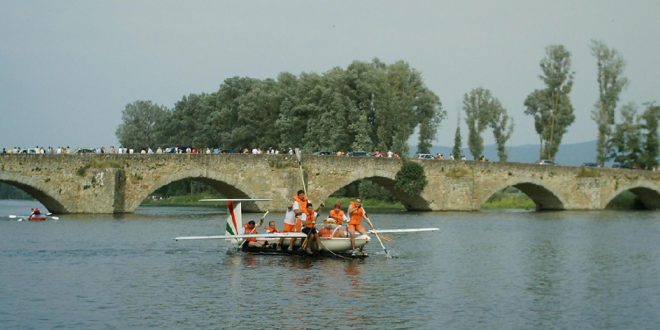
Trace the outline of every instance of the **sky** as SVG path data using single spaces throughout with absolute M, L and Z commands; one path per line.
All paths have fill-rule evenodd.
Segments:
M 376 57 L 389 64 L 402 59 L 421 73 L 426 85 L 439 96 L 448 116 L 441 124 L 434 145 L 452 145 L 463 95 L 476 87 L 488 88 L 514 118 L 515 128 L 509 146 L 538 143 L 532 117 L 524 115 L 523 99 L 535 89 L 543 88 L 539 64 L 548 45 L 562 44 L 571 52 L 575 81 L 571 97 L 577 118 L 564 137 L 563 143 L 576 143 L 595 140 L 597 132 L 591 115 L 597 96 L 596 63 L 589 47 L 591 39 L 597 39 L 621 52 L 627 64 L 623 74 L 631 81 L 621 95 L 621 103 L 660 101 L 660 1 L 569 0 L 425 1 L 290 1 L 68 1 L 0 0 L 0 147 L 66 146 L 89 147 L 117 145 L 116 130 L 126 105 L 137 100 L 148 100 L 172 108 L 184 95 L 216 91 L 224 80 L 231 77 L 275 78 L 279 73 L 325 72 L 334 67 L 346 68 L 354 60 L 369 61 Z M 492 133 L 485 132 L 485 143 L 493 143 Z M 467 134 L 466 126 L 461 122 L 464 141 Z

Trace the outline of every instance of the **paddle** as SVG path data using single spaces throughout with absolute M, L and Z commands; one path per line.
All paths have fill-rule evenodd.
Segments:
M 22 221 L 24 218 L 29 219 L 29 216 L 24 216 L 10 215 L 8 216 L 10 219 L 14 219 L 18 218 L 19 220 L 17 221 Z M 52 213 L 48 213 L 47 216 L 52 219 L 55 220 L 59 220 L 59 217 L 55 216 L 51 216 Z
M 384 245 L 379 235 L 378 234 L 376 229 L 373 224 L 369 218 L 365 216 L 364 218 L 370 226 L 374 229 L 374 233 L 378 240 L 385 253 L 387 258 L 392 258 L 392 257 L 385 246 Z

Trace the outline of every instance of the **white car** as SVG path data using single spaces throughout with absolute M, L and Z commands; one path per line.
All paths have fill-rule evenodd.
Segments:
M 433 155 L 431 154 L 418 154 L 417 157 L 419 159 L 435 159 Z
M 541 159 L 543 160 L 540 160 L 538 164 L 541 165 L 556 165 L 556 163 L 554 161 L 545 159 Z

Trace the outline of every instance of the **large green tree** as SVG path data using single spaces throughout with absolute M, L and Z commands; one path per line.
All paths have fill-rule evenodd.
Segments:
M 504 109 L 499 101 L 495 100 L 492 107 L 492 111 L 490 127 L 492 128 L 497 148 L 499 161 L 506 162 L 508 157 L 505 146 L 512 134 L 514 126 L 513 119 L 509 117 L 505 109 Z
M 642 155 L 640 161 L 641 166 L 646 169 L 653 169 L 658 166 L 659 146 L 658 129 L 660 118 L 660 107 L 653 104 L 650 104 L 642 115 L 643 122 L 642 127 L 644 130 L 643 136 L 644 140 L 642 150 Z
M 162 127 L 168 120 L 170 116 L 170 112 L 166 107 L 152 103 L 151 101 L 138 100 L 127 105 L 122 113 L 122 122 L 116 130 L 116 135 L 121 145 L 129 148 L 133 148 L 138 150 L 145 149 L 150 147 L 154 148 L 160 145 L 166 133 Z
M 597 79 L 599 90 L 599 96 L 592 114 L 592 118 L 596 121 L 598 127 L 597 150 L 597 161 L 602 167 L 607 157 L 607 143 L 615 117 L 615 112 L 621 91 L 626 85 L 628 81 L 623 75 L 623 71 L 625 64 L 623 57 L 619 54 L 617 50 L 607 47 L 602 41 L 592 40 L 591 45 L 592 54 L 596 58 L 597 64 Z
M 245 148 L 300 148 L 308 152 L 323 150 L 337 151 L 362 150 L 391 150 L 404 155 L 408 152 L 407 141 L 417 127 L 419 130 L 418 150 L 429 150 L 440 122 L 446 115 L 441 106 L 439 98 L 424 85 L 420 73 L 405 62 L 401 61 L 388 65 L 375 58 L 372 62 L 355 61 L 345 69 L 337 67 L 322 74 L 314 73 L 304 73 L 297 75 L 282 73 L 275 79 L 262 80 L 245 77 L 235 77 L 226 79 L 215 93 L 192 94 L 185 96 L 176 103 L 168 119 L 162 126 L 163 133 L 158 145 L 188 145 L 199 148 L 210 147 L 238 150 Z
M 479 87 L 465 94 L 463 100 L 463 109 L 465 113 L 465 119 L 468 129 L 468 146 L 473 157 L 473 159 L 477 159 L 483 155 L 484 145 L 482 134 L 493 122 L 494 109 L 499 103 L 492 95 L 488 89 Z
M 569 95 L 572 88 L 574 73 L 571 69 L 571 63 L 570 52 L 562 45 L 551 45 L 546 48 L 546 57 L 540 63 L 542 73 L 539 77 L 547 86 L 543 89 L 533 91 L 526 99 L 524 103 L 526 108 L 525 113 L 534 117 L 535 129 L 539 135 L 541 148 L 540 153 L 540 158 L 554 160 L 562 139 L 568 128 L 575 120 L 574 111 Z
M 632 103 L 628 103 L 622 107 L 621 112 L 622 121 L 616 124 L 612 135 L 609 141 L 609 158 L 620 164 L 635 167 L 640 167 L 643 150 L 641 126 L 640 119 L 637 113 L 637 107 Z

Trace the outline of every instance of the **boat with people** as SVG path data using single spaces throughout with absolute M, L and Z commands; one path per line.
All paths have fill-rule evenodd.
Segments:
M 371 240 L 370 234 L 375 235 L 388 257 L 391 257 L 378 235 L 382 233 L 403 233 L 433 231 L 440 230 L 436 228 L 419 228 L 397 229 L 377 230 L 373 228 L 364 234 L 356 235 L 354 246 L 351 242 L 350 234 L 340 226 L 335 224 L 332 218 L 325 219 L 319 235 L 316 240 L 316 249 L 310 250 L 305 243 L 309 236 L 302 232 L 284 232 L 256 233 L 255 227 L 259 228 L 268 212 L 261 217 L 259 226 L 253 220 L 244 225 L 242 216 L 241 207 L 241 202 L 270 201 L 270 199 L 204 199 L 199 201 L 214 202 L 227 202 L 227 215 L 224 235 L 204 236 L 186 236 L 174 237 L 175 241 L 188 240 L 224 239 L 230 242 L 229 252 L 236 252 L 240 251 L 254 254 L 275 255 L 286 255 L 291 254 L 296 255 L 349 258 L 363 258 L 368 256 L 366 252 L 356 253 L 357 250 L 362 251 Z M 324 229 L 329 230 L 329 234 L 324 234 Z M 290 242 L 294 242 L 292 247 Z
M 59 220 L 59 217 L 54 216 L 50 213 L 42 214 L 40 209 L 38 208 L 32 208 L 30 214 L 25 216 L 21 215 L 9 215 L 8 217 L 11 219 L 17 219 L 19 222 L 24 220 L 24 219 L 29 221 L 38 222 L 45 221 L 49 219 L 55 220 Z

